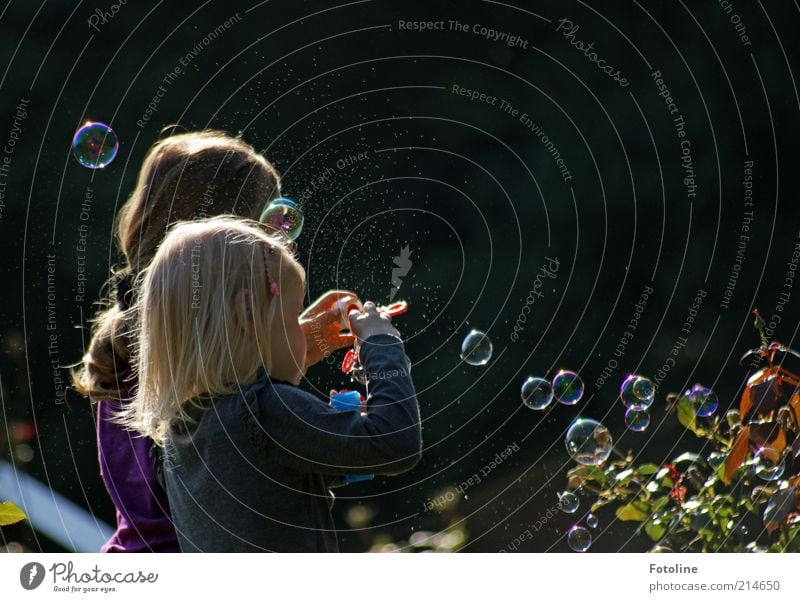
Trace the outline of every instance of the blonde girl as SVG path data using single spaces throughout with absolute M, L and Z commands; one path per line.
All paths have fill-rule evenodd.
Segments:
M 164 480 L 182 551 L 228 552 L 241 551 L 334 551 L 338 549 L 330 508 L 332 502 L 327 475 L 366 474 L 394 474 L 411 469 L 420 458 L 421 442 L 419 411 L 400 336 L 387 315 L 378 313 L 374 303 L 366 302 L 364 311 L 352 310 L 347 318 L 367 374 L 367 413 L 334 410 L 327 401 L 297 387 L 306 371 L 306 338 L 301 327 L 305 282 L 305 272 L 284 243 L 253 221 L 221 216 L 173 226 L 143 276 L 140 300 L 141 325 L 136 363 L 139 385 L 133 402 L 123 414 L 124 423 L 164 446 Z

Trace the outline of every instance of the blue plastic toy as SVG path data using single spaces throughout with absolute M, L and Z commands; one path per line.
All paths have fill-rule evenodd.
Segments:
M 357 391 L 343 391 L 331 396 L 331 404 L 333 408 L 340 411 L 355 410 L 360 411 L 361 405 L 361 394 Z M 346 483 L 350 483 L 374 479 L 374 475 L 347 475 L 343 477 Z

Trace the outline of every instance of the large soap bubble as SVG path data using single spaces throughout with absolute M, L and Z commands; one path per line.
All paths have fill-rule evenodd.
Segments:
M 119 143 L 116 135 L 110 127 L 102 123 L 96 122 L 89 122 L 83 126 L 75 133 L 72 143 L 73 154 L 80 164 L 87 168 L 94 169 L 104 168 L 113 161 L 117 154 Z
M 487 335 L 481 331 L 472 329 L 465 338 L 462 343 L 461 353 L 460 358 L 470 365 L 477 366 L 485 365 L 491 359 L 493 347 L 491 342 Z
M 304 217 L 300 207 L 292 200 L 285 198 L 279 198 L 270 202 L 262 212 L 259 221 L 264 224 L 268 225 L 283 233 L 292 240 L 296 240 L 301 233 L 304 221 Z
M 607 428 L 597 421 L 586 418 L 578 418 L 572 424 L 568 430 L 565 440 L 567 451 L 576 462 L 586 465 L 598 465 L 604 463 L 612 451 L 613 439 Z
M 530 409 L 539 410 L 546 409 L 552 402 L 554 398 L 553 389 L 550 381 L 539 377 L 529 377 L 523 384 L 521 388 L 521 397 L 524 405 Z

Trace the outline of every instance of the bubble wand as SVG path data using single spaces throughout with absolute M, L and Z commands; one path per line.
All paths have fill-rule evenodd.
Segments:
M 366 380 L 363 367 L 358 356 L 358 352 L 352 347 L 344 356 L 341 367 L 342 372 L 349 375 L 352 380 L 361 384 L 366 384 Z M 385 313 L 393 317 L 405 313 L 409 307 L 407 301 L 398 301 L 386 306 L 377 307 L 378 313 Z M 347 308 L 347 313 L 356 307 L 351 306 Z

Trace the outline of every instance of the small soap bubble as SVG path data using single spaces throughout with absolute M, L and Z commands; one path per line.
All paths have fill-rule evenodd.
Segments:
M 719 403 L 717 395 L 710 389 L 701 385 L 694 385 L 688 396 L 695 410 L 697 416 L 706 417 L 713 415 L 717 410 Z
M 574 405 L 578 403 L 582 397 L 584 392 L 584 385 L 580 376 L 573 371 L 562 370 L 557 373 L 552 382 L 552 387 L 555 398 L 561 403 L 565 405 Z
M 565 440 L 565 445 L 570 456 L 577 462 L 584 465 L 598 465 L 603 463 L 611 453 L 613 442 L 612 436 L 606 427 L 594 420 L 585 418 L 579 418 L 574 421 L 568 430 Z
M 491 358 L 493 349 L 491 341 L 485 333 L 481 331 L 472 329 L 465 338 L 462 343 L 460 359 L 471 365 L 476 366 L 486 365 Z
M 109 126 L 98 122 L 89 122 L 76 131 L 72 143 L 73 154 L 80 164 L 87 168 L 94 169 L 104 168 L 113 161 L 118 152 L 119 144 L 116 134 Z
M 585 528 L 581 526 L 575 525 L 567 532 L 567 543 L 572 550 L 578 552 L 585 552 L 591 545 L 592 540 L 590 532 Z
M 775 449 L 764 447 L 757 450 L 754 456 L 755 474 L 761 479 L 765 481 L 772 481 L 780 479 L 783 475 L 785 470 L 785 464 L 782 455 Z
M 622 402 L 627 408 L 635 410 L 646 410 L 652 403 L 655 396 L 655 386 L 648 378 L 634 374 L 627 377 L 620 386 L 620 398 Z
M 563 491 L 559 496 L 559 506 L 562 511 L 566 513 L 571 514 L 578 510 L 580 503 L 578 496 L 572 492 L 568 491 Z
M 598 527 L 599 523 L 597 516 L 591 513 L 586 516 L 586 523 L 589 528 L 594 530 Z
M 632 392 L 639 400 L 648 400 L 652 401 L 655 395 L 655 387 L 653 383 L 650 379 L 644 377 L 640 377 L 635 379 L 632 386 Z
M 635 410 L 630 408 L 625 411 L 625 423 L 628 428 L 633 431 L 640 432 L 646 430 L 650 423 L 650 413 L 646 410 Z
M 292 200 L 285 198 L 278 198 L 270 202 L 262 212 L 259 221 L 263 224 L 267 225 L 283 233 L 292 240 L 296 240 L 301 233 L 304 221 L 304 217 L 300 207 Z
M 521 396 L 523 404 L 530 409 L 539 410 L 546 409 L 552 402 L 554 398 L 553 390 L 551 384 L 548 380 L 537 377 L 529 377 L 523 384 L 521 388 Z

